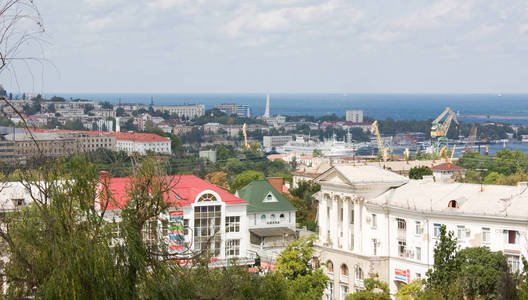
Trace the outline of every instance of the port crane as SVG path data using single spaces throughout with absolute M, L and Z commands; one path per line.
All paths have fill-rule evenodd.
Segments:
M 447 138 L 447 133 L 449 129 L 451 122 L 454 121 L 457 125 L 459 124 L 455 114 L 449 107 L 445 107 L 447 108 L 432 122 L 431 131 L 431 137 L 434 141 L 432 147 L 434 148 L 432 149 L 434 153 L 438 153 L 445 146 L 447 146 L 448 139 Z M 447 115 L 446 119 L 442 123 L 442 119 Z
M 471 150 L 475 145 L 476 140 L 477 136 L 478 125 L 475 122 L 472 127 L 468 136 L 464 151 L 467 152 L 471 151 Z
M 377 120 L 376 120 L 372 123 L 371 128 L 371 132 L 376 136 L 378 147 L 378 154 L 382 157 L 383 161 L 387 161 L 388 159 L 388 150 L 383 144 L 379 130 Z

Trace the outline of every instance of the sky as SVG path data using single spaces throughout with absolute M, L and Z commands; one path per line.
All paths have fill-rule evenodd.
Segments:
M 30 65 L 14 65 L 11 72 L 0 72 L 0 80 L 7 90 L 47 93 L 260 93 L 268 91 L 275 93 L 528 93 L 528 0 L 327 0 L 193 0 L 37 0 L 37 5 L 41 13 L 45 32 L 38 45 L 29 43 L 26 47 L 38 47 L 44 61 Z

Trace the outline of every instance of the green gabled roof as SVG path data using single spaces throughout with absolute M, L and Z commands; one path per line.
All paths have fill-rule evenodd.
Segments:
M 237 196 L 242 199 L 248 202 L 247 211 L 248 213 L 255 212 L 263 212 L 297 210 L 294 206 L 278 191 L 266 180 L 254 180 L 243 188 L 237 191 Z M 278 202 L 263 202 L 265 197 L 271 192 Z

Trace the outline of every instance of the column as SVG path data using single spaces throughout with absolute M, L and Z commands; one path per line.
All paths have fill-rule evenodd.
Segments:
M 345 198 L 343 201 L 343 222 L 342 227 L 343 225 L 343 231 L 344 243 L 343 248 L 346 250 L 350 250 L 350 234 L 349 230 L 350 224 L 350 216 L 349 218 L 350 212 L 350 204 L 349 199 Z
M 339 235 L 338 224 L 338 200 L 334 197 L 335 198 L 331 200 L 330 223 L 330 232 L 331 240 L 333 244 L 333 247 L 336 248 L 338 247 L 338 239 Z
M 328 218 L 327 213 L 328 202 L 324 194 L 319 204 L 319 212 L 318 216 L 319 228 L 319 239 L 323 245 L 327 242 L 328 236 L 327 238 L 328 226 L 327 222 Z
M 361 225 L 362 221 L 360 218 L 360 206 L 358 200 L 354 201 L 354 251 L 359 253 L 360 249 Z

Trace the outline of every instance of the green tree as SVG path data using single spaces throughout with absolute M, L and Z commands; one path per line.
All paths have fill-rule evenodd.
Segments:
M 423 179 L 423 176 L 429 175 L 433 175 L 432 169 L 426 166 L 420 166 L 418 167 L 414 167 L 410 169 L 409 174 L 409 178 L 412 179 Z
M 322 157 L 323 154 L 321 150 L 317 149 L 314 149 L 312 153 L 312 156 L 315 157 Z
M 233 180 L 231 184 L 231 191 L 234 192 L 237 190 L 242 188 L 251 182 L 255 180 L 264 179 L 265 177 L 263 173 L 258 171 L 248 170 L 236 176 Z
M 454 287 L 457 279 L 459 269 L 458 262 L 455 258 L 457 249 L 457 242 L 452 231 L 448 232 L 445 225 L 440 226 L 440 235 L 434 250 L 434 258 L 433 269 L 428 270 L 426 274 L 427 276 L 426 287 L 430 290 L 437 291 L 444 299 L 448 299 L 452 296 Z
M 348 295 L 345 300 L 391 300 L 389 289 L 387 283 L 382 282 L 375 278 L 368 278 L 364 280 L 365 289 L 356 292 Z
M 492 299 L 496 297 L 497 284 L 499 276 L 502 272 L 508 272 L 508 266 L 506 258 L 501 252 L 492 252 L 488 247 L 477 247 L 473 248 L 466 248 L 457 252 L 455 260 L 458 267 L 458 279 L 465 296 L 469 299 L 473 299 L 477 297 L 488 299 Z
M 316 237 L 312 236 L 307 238 L 301 238 L 289 244 L 281 253 L 277 261 L 277 272 L 289 280 L 294 295 L 296 299 L 321 299 L 329 278 L 324 273 L 321 268 L 314 267 L 314 255 L 313 242 Z
M 399 289 L 395 295 L 394 295 L 396 299 L 401 300 L 409 300 L 418 299 L 421 295 L 423 292 L 423 281 L 420 279 L 416 279 L 409 283 L 410 284 L 405 284 Z

